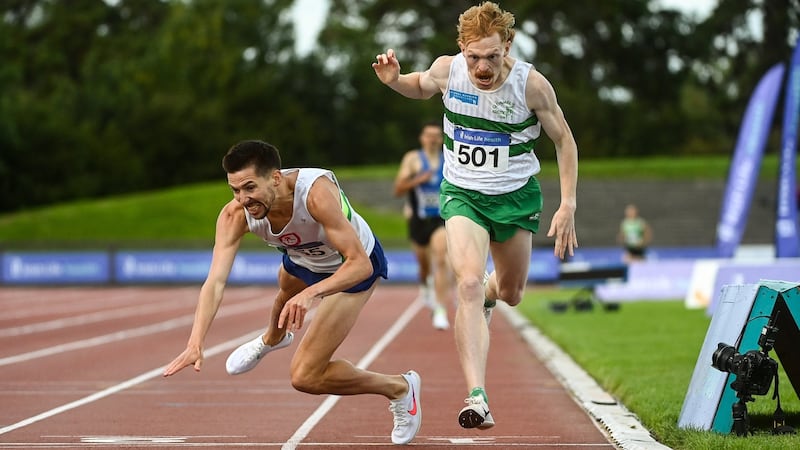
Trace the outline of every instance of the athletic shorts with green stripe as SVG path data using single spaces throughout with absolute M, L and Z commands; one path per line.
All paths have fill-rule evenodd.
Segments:
M 487 195 L 479 192 L 458 187 L 445 180 L 441 183 L 440 198 L 441 217 L 446 220 L 455 216 L 464 216 L 485 229 L 489 234 L 491 241 L 504 242 L 513 236 L 519 228 L 528 230 L 534 233 L 538 232 L 541 212 L 543 203 L 540 185 L 536 177 L 531 176 L 527 183 L 519 189 L 510 193 L 495 195 Z

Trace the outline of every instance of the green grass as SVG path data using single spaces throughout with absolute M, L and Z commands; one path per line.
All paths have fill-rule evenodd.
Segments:
M 0 246 L 21 248 L 75 248 L 120 246 L 129 247 L 200 247 L 209 248 L 213 243 L 216 218 L 222 206 L 232 198 L 230 191 L 224 182 L 210 182 L 151 192 L 134 194 L 99 200 L 76 201 L 38 209 L 0 216 Z M 405 222 L 400 214 L 374 210 L 356 202 L 354 206 L 382 239 L 390 245 L 399 242 L 405 243 Z M 252 246 L 262 245 L 256 237 L 249 235 L 243 245 Z
M 607 390 L 638 416 L 659 442 L 676 449 L 775 449 L 796 448 L 800 443 L 799 436 L 772 436 L 769 431 L 771 417 L 775 404 L 770 395 L 757 397 L 748 407 L 756 434 L 748 437 L 725 436 L 712 432 L 677 429 L 677 422 L 692 373 L 710 321 L 702 310 L 687 310 L 681 301 L 624 303 L 618 312 L 606 312 L 597 308 L 590 312 L 576 312 L 571 309 L 565 313 L 553 313 L 548 307 L 549 301 L 563 301 L 576 295 L 574 290 L 538 288 L 534 286 L 528 293 L 519 308 L 530 320 L 563 349 Z M 800 401 L 781 368 L 780 389 L 783 409 L 789 416 L 788 425 L 800 426 Z
M 152 241 L 176 239 L 197 240 L 213 242 L 215 218 L 221 208 L 232 196 L 224 183 L 208 183 L 97 200 L 77 201 L 4 216 L 0 216 L 0 234 L 2 241 L 19 242 L 75 242 L 117 240 L 135 240 Z

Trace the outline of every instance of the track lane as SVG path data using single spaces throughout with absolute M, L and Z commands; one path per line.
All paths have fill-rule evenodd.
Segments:
M 223 366 L 229 350 L 207 358 L 200 374 L 188 368 L 171 378 L 152 377 L 103 398 L 0 435 L 0 448 L 162 448 L 185 447 L 238 448 L 282 448 L 328 397 L 298 393 L 290 387 L 287 368 L 297 341 L 290 348 L 270 354 L 253 372 L 233 377 L 226 374 Z M 432 330 L 428 311 L 414 314 L 408 325 L 369 365 L 369 369 L 389 373 L 400 373 L 413 368 L 422 374 L 423 427 L 411 446 L 437 448 L 461 448 L 465 445 L 495 448 L 613 448 L 589 418 L 535 358 L 501 315 L 494 317 L 487 389 L 498 426 L 484 432 L 460 429 L 455 418 L 466 394 L 451 331 Z M 114 386 L 150 370 L 160 369 L 182 350 L 188 336 L 190 324 L 160 333 L 2 367 L 0 378 L 0 427 Z M 391 417 L 386 399 L 379 396 L 342 397 L 307 433 L 296 448 L 390 448 Z M 412 303 L 417 293 L 414 286 L 380 286 L 336 356 L 360 361 Z M 250 312 L 217 318 L 208 337 L 207 349 L 235 338 L 243 343 L 243 335 L 253 336 L 263 328 L 275 290 L 271 287 L 230 288 L 220 312 L 259 298 L 264 301 Z M 195 299 L 178 307 L 141 315 L 153 323 L 193 313 Z M 183 295 L 196 296 L 197 289 L 147 290 L 148 299 L 167 303 Z M 80 326 L 100 334 L 111 321 Z

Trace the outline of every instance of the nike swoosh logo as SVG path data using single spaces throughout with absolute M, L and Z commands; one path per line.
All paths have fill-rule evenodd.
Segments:
M 413 405 L 412 409 L 408 410 L 408 413 L 414 417 L 417 413 L 417 403 L 415 395 L 415 392 L 412 387 L 412 399 Z

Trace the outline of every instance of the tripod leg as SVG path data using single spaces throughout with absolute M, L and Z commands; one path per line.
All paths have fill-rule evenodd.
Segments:
M 732 406 L 733 422 L 733 429 L 737 436 L 744 436 L 748 434 L 749 430 L 749 419 L 746 405 L 744 401 L 740 400 Z

